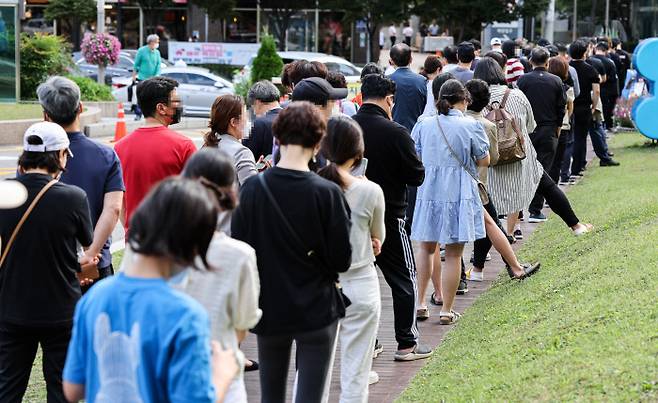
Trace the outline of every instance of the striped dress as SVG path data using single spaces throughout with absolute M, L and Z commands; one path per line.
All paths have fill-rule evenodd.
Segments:
M 543 173 L 543 169 L 537 159 L 536 151 L 532 145 L 529 135 L 536 127 L 531 106 L 524 94 L 519 89 L 512 89 L 508 98 L 505 109 L 517 119 L 517 124 L 523 134 L 525 141 L 525 149 L 527 157 L 521 161 L 503 165 L 490 167 L 488 174 L 488 189 L 492 200 L 499 214 L 510 214 L 527 209 L 535 193 Z M 508 87 L 501 85 L 490 85 L 491 98 L 490 102 L 500 102 L 505 92 Z M 482 111 L 486 115 L 490 110 L 489 106 Z

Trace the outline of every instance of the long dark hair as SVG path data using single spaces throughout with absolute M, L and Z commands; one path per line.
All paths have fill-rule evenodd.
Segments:
M 319 175 L 337 184 L 344 189 L 346 186 L 339 173 L 337 165 L 341 165 L 353 158 L 354 158 L 353 168 L 357 166 L 362 162 L 364 150 L 363 134 L 359 125 L 353 120 L 345 116 L 337 116 L 331 118 L 328 122 L 327 133 L 322 140 L 321 145 L 321 154 L 330 162 L 318 172 Z
M 483 80 L 490 85 L 507 85 L 504 72 L 498 62 L 491 57 L 482 57 L 478 63 L 474 71 L 474 78 Z
M 231 120 L 235 118 L 238 119 L 242 116 L 244 105 L 242 97 L 237 95 L 228 94 L 217 97 L 212 106 L 209 125 L 210 131 L 204 135 L 204 147 L 217 147 L 219 142 L 218 135 L 227 133 Z
M 437 103 L 438 112 L 444 115 L 448 115 L 449 110 L 456 104 L 469 98 L 468 92 L 460 81 L 455 79 L 451 79 L 442 84 L 439 94 L 439 99 Z
M 236 173 L 231 157 L 223 151 L 205 148 L 193 154 L 187 161 L 181 174 L 182 177 L 198 180 L 216 196 L 219 207 L 226 212 L 235 209 L 237 202 L 237 197 L 234 184 L 235 184 Z
M 204 187 L 196 181 L 175 177 L 162 180 L 147 196 L 140 204 L 130 220 L 130 231 L 128 237 L 128 242 L 132 250 L 143 255 L 162 257 L 181 266 L 194 266 L 196 256 L 200 258 L 205 268 L 209 267 L 206 258 L 207 252 L 210 242 L 215 231 L 217 216 L 217 205 Z
M 420 74 L 424 76 L 427 79 L 429 79 L 429 75 L 438 72 L 436 71 L 441 71 L 443 66 L 441 60 L 437 56 L 433 55 L 429 55 L 426 59 L 423 66 L 420 71 Z

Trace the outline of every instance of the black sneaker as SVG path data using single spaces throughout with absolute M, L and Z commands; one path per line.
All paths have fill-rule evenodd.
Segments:
M 547 221 L 547 217 L 541 213 L 537 214 L 531 214 L 529 217 L 528 222 L 531 223 L 539 223 Z
M 620 164 L 620 163 L 612 159 L 608 159 L 610 160 L 602 160 L 600 161 L 600 165 L 601 167 L 612 166 L 619 166 Z
M 515 239 L 517 240 L 521 240 L 523 239 L 523 235 L 520 229 L 516 229 L 513 234 Z
M 523 221 L 525 220 L 524 213 L 523 211 L 520 211 L 518 215 L 518 219 L 519 221 Z
M 460 281 L 457 292 L 455 293 L 458 295 L 463 295 L 467 293 L 468 291 L 468 286 L 466 281 L 462 279 L 460 279 Z
M 383 345 L 378 341 L 380 340 L 376 340 L 376 341 L 373 354 L 373 359 L 377 358 L 383 351 L 384 350 Z

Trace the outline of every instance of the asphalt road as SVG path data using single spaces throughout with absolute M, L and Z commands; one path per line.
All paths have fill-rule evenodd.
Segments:
M 11 178 L 15 177 L 18 157 L 19 157 L 22 151 L 22 146 L 0 146 L 0 179 Z M 124 230 L 119 222 L 112 235 L 112 251 L 122 249 L 124 244 Z M 178 131 L 181 133 L 192 139 L 197 147 L 200 148 L 203 142 L 203 136 L 204 130 L 196 129 L 192 130 Z M 106 138 L 100 138 L 95 140 L 113 147 L 111 136 Z

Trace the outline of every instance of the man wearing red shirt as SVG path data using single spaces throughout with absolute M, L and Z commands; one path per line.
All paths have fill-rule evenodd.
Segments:
M 176 90 L 178 84 L 175 80 L 163 77 L 155 77 L 141 82 L 137 89 L 137 100 L 146 120 L 146 124 L 130 134 L 116 144 L 115 150 L 121 162 L 126 190 L 124 197 L 124 213 L 121 219 L 127 233 L 132 213 L 153 186 L 166 177 L 179 174 L 182 170 L 187 159 L 197 150 L 192 140 L 168 128 L 168 126 L 179 122 L 183 111 L 183 106 Z

